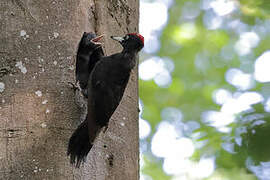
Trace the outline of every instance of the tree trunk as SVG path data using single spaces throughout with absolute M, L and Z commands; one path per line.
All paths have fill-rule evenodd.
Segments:
M 68 140 L 75 129 L 80 117 L 80 111 L 74 100 L 74 93 L 68 85 L 68 82 L 75 82 L 74 70 L 76 49 L 83 32 L 95 32 L 99 35 L 106 34 L 103 48 L 107 55 L 121 50 L 120 45 L 109 39 L 110 35 L 123 35 L 129 32 L 136 32 L 138 28 L 138 0 L 80 0 L 76 1 L 52 0 L 48 1 L 28 0 L 1 0 L 0 5 L 0 36 L 1 40 L 0 47 L 0 162 L 0 179 L 35 179 L 40 180 L 44 179 L 53 180 L 63 179 L 112 180 L 139 180 L 138 113 L 137 69 L 133 72 L 121 103 L 111 119 L 106 133 L 101 133 L 87 157 L 86 163 L 79 169 L 72 167 L 66 154 Z

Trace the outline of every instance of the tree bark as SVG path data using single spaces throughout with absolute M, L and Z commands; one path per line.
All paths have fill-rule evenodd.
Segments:
M 137 69 L 133 72 L 121 103 L 111 119 L 106 133 L 100 134 L 88 156 L 85 164 L 79 169 L 72 167 L 66 154 L 68 140 L 75 129 L 80 117 L 80 112 L 74 101 L 74 92 L 68 87 L 68 82 L 75 82 L 74 74 L 75 56 L 78 43 L 84 31 L 107 35 L 104 40 L 104 51 L 108 55 L 121 50 L 120 46 L 109 39 L 110 35 L 123 35 L 129 32 L 136 32 L 138 28 L 138 0 L 79 0 L 75 1 L 53 0 L 42 1 L 34 0 L 1 0 L 0 9 L 0 92 L 0 179 L 31 179 L 66 180 L 70 179 L 125 180 L 139 180 L 138 102 L 137 79 Z

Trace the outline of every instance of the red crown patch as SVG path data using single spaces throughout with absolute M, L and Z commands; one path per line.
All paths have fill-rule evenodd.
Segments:
M 138 33 L 130 33 L 127 35 L 135 35 L 140 39 L 143 44 L 144 44 L 144 37 Z

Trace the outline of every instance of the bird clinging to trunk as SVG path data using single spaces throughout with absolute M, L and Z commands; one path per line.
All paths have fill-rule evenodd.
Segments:
M 137 33 L 131 33 L 121 37 L 111 36 L 111 38 L 119 42 L 123 48 L 122 52 L 114 54 L 110 56 L 97 56 L 97 60 L 90 72 L 89 79 L 87 85 L 88 105 L 87 118 L 79 126 L 75 131 L 69 141 L 68 154 L 71 158 L 70 162 L 78 167 L 85 159 L 92 147 L 95 139 L 98 134 L 103 127 L 107 130 L 108 123 L 112 115 L 121 101 L 123 95 L 130 76 L 131 70 L 136 66 L 136 55 L 144 47 L 144 37 Z M 97 50 L 89 48 L 89 51 L 95 52 Z M 87 76 L 88 70 L 86 74 L 82 73 L 80 76 Z M 96 44 L 95 42 L 91 41 L 89 42 Z M 77 73 L 80 69 L 76 70 Z
M 77 82 L 82 94 L 86 97 L 87 97 L 87 87 L 89 76 L 95 65 L 100 59 L 104 54 L 102 49 L 101 44 L 99 41 L 103 36 L 104 35 L 98 36 L 97 36 L 93 33 L 88 33 L 84 32 L 82 37 L 79 43 L 76 59 L 76 68 L 75 72 L 76 78 L 76 82 Z

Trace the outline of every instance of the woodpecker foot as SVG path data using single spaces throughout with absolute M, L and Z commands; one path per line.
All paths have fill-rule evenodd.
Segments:
M 68 82 L 68 84 L 72 87 L 70 88 L 74 90 L 74 91 L 78 90 L 81 91 L 81 89 L 78 83 L 78 82 L 75 84 L 71 82 Z
M 102 131 L 103 131 L 104 134 L 107 130 L 108 128 L 107 124 L 106 127 L 105 125 Z

